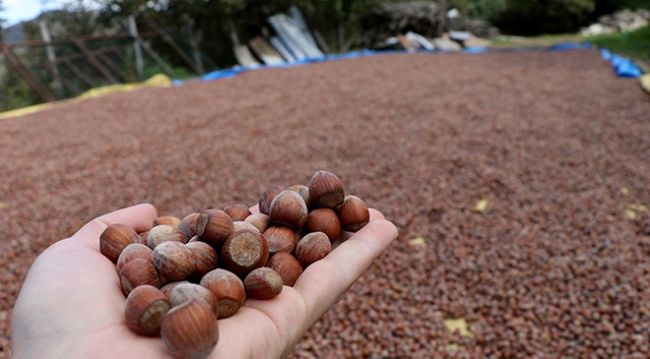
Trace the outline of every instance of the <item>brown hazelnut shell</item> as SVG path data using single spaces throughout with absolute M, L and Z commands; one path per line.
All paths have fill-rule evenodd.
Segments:
M 302 227 L 307 220 L 308 212 L 307 206 L 301 196 L 296 191 L 287 190 L 278 194 L 273 200 L 270 207 L 269 216 L 271 223 L 287 226 L 294 229 L 298 229 Z
M 242 229 L 230 235 L 226 240 L 222 249 L 221 262 L 224 268 L 242 277 L 254 269 L 265 265 L 269 257 L 269 250 L 268 245 L 263 235 L 257 231 L 249 229 Z
M 104 230 L 100 236 L 100 252 L 110 260 L 115 263 L 116 263 L 123 249 L 129 245 L 139 241 L 139 234 L 132 228 L 123 224 L 111 224 Z
M 167 298 L 158 288 L 148 285 L 142 285 L 137 287 L 128 295 L 125 305 L 125 317 L 127 326 L 136 333 L 148 336 L 158 336 L 160 332 L 161 321 L 163 316 L 170 310 L 171 306 Z
M 199 300 L 192 300 L 181 305 L 174 307 L 162 318 L 161 327 L 161 336 L 168 350 L 176 357 L 187 359 L 205 359 L 214 351 L 219 339 L 219 333 L 217 319 L 212 310 L 206 304 Z
M 200 282 L 200 285 L 210 290 L 215 296 L 218 302 L 218 318 L 220 319 L 229 317 L 235 314 L 240 307 L 244 304 L 246 297 L 245 289 L 242 281 L 238 276 L 231 272 L 224 269 L 218 268 L 204 275 Z
M 279 185 L 273 185 L 261 194 L 258 203 L 259 212 L 265 214 L 269 214 L 272 201 L 277 195 L 286 189 L 286 187 Z
M 324 207 L 331 208 L 335 208 L 341 204 L 344 200 L 345 192 L 341 179 L 336 175 L 330 172 L 321 170 L 316 172 L 312 177 L 309 183 L 309 193 L 312 205 L 316 208 Z
M 179 281 L 187 278 L 194 273 L 196 266 L 194 256 L 191 250 L 182 243 L 174 241 L 160 243 L 154 250 L 153 257 L 153 264 L 161 275 L 171 281 Z
M 284 226 L 279 226 L 275 225 L 270 227 L 262 234 L 266 240 L 271 254 L 282 251 L 293 252 L 298 241 L 297 233 L 292 229 L 288 227 Z
M 230 216 L 233 221 L 242 221 L 250 215 L 252 214 L 248 206 L 241 204 L 231 204 L 226 206 L 223 210 Z
M 272 255 L 266 266 L 277 272 L 282 278 L 284 285 L 293 286 L 301 274 L 303 270 L 301 265 L 295 257 L 291 253 L 285 252 L 279 252 Z
M 325 233 L 331 241 L 337 240 L 341 233 L 341 224 L 338 216 L 336 212 L 330 208 L 317 208 L 309 212 L 304 228 L 308 232 L 316 232 L 320 231 Z
M 348 195 L 338 210 L 338 215 L 343 229 L 347 231 L 354 232 L 358 231 L 368 223 L 370 219 L 369 209 L 365 202 L 358 197 L 353 195 Z
M 325 233 L 321 232 L 313 232 L 305 235 L 297 244 L 294 254 L 297 259 L 304 268 L 328 255 L 332 250 L 331 242 Z
M 260 299 L 264 300 L 273 298 L 277 296 L 281 293 L 283 285 L 283 280 L 281 276 L 271 268 L 267 267 L 260 267 L 250 272 L 244 279 L 244 285 L 249 298 Z

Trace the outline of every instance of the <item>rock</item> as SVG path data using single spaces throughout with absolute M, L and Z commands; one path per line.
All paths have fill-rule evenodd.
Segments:
M 595 23 L 581 30 L 580 33 L 583 36 L 596 36 L 600 35 L 609 34 L 616 32 L 616 29 L 599 23 Z
M 580 34 L 584 36 L 594 36 L 619 32 L 629 32 L 647 26 L 650 19 L 650 11 L 643 9 L 638 9 L 635 11 L 628 9 L 623 9 L 612 14 L 601 16 L 598 22 L 593 24 L 581 30 Z

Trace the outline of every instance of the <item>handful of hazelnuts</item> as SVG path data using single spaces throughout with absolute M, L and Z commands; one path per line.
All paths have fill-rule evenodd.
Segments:
M 136 333 L 147 336 L 161 336 L 171 353 L 181 358 L 207 358 L 215 348 L 219 338 L 218 320 L 235 315 L 247 298 L 270 299 L 280 295 L 283 285 L 292 286 L 306 267 L 328 255 L 332 249 L 332 243 L 344 231 L 356 232 L 369 222 L 369 210 L 364 201 L 354 195 L 346 195 L 341 179 L 328 171 L 318 171 L 312 177 L 308 185 L 295 185 L 287 188 L 277 185 L 268 188 L 259 198 L 259 213 L 252 213 L 245 204 L 232 204 L 220 209 L 210 209 L 190 214 L 181 219 L 173 216 L 158 217 L 149 231 L 140 233 L 123 224 L 109 225 L 100 237 L 100 252 L 116 264 L 122 290 L 126 297 L 125 316 L 128 327 Z

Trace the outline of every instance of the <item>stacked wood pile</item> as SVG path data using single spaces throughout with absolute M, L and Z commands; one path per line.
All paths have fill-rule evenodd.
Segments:
M 447 13 L 448 9 L 444 2 L 432 2 L 415 1 L 402 3 L 383 3 L 371 11 L 361 19 L 363 45 L 372 48 L 384 43 L 390 38 L 410 32 L 416 33 L 429 39 L 441 38 L 445 32 L 454 31 L 469 32 L 473 35 L 483 38 L 492 38 L 499 35 L 499 30 L 486 21 L 469 18 L 456 13 L 450 18 Z

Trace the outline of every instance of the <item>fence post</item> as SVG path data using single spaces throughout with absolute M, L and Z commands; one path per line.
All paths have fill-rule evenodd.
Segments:
M 192 49 L 194 59 L 198 67 L 200 74 L 205 74 L 202 57 L 193 33 L 193 20 L 188 17 L 185 18 L 187 31 L 189 38 L 189 43 Z
M 142 81 L 144 76 L 144 67 L 143 62 L 141 42 L 138 41 L 139 37 L 137 26 L 134 15 L 129 15 L 127 19 L 128 23 L 128 28 L 129 32 L 134 39 L 134 46 L 136 66 L 137 76 L 137 81 Z
M 42 40 L 46 44 L 45 49 L 48 62 L 52 72 L 54 76 L 57 81 L 56 90 L 59 98 L 65 98 L 64 88 L 62 83 L 60 74 L 59 69 L 57 65 L 56 57 L 52 43 L 51 35 L 47 26 L 44 20 L 39 21 L 39 26 Z
M 142 39 L 137 32 L 137 28 L 135 34 L 132 33 L 130 34 L 142 49 L 147 52 L 147 53 L 166 74 L 172 78 L 176 77 L 171 67 L 165 63 L 165 62 L 151 47 L 151 46 Z M 124 19 L 120 18 L 122 26 L 130 27 L 125 23 Z M 132 19 L 135 21 L 135 18 Z
M 161 35 L 166 42 L 170 45 L 183 60 L 191 66 L 194 71 L 201 75 L 205 74 L 199 57 L 199 61 L 193 61 L 190 57 L 173 39 L 169 34 L 158 25 L 155 21 L 145 14 L 144 18 L 151 27 L 153 27 L 154 31 Z M 197 60 L 196 53 L 195 54 L 195 60 Z

